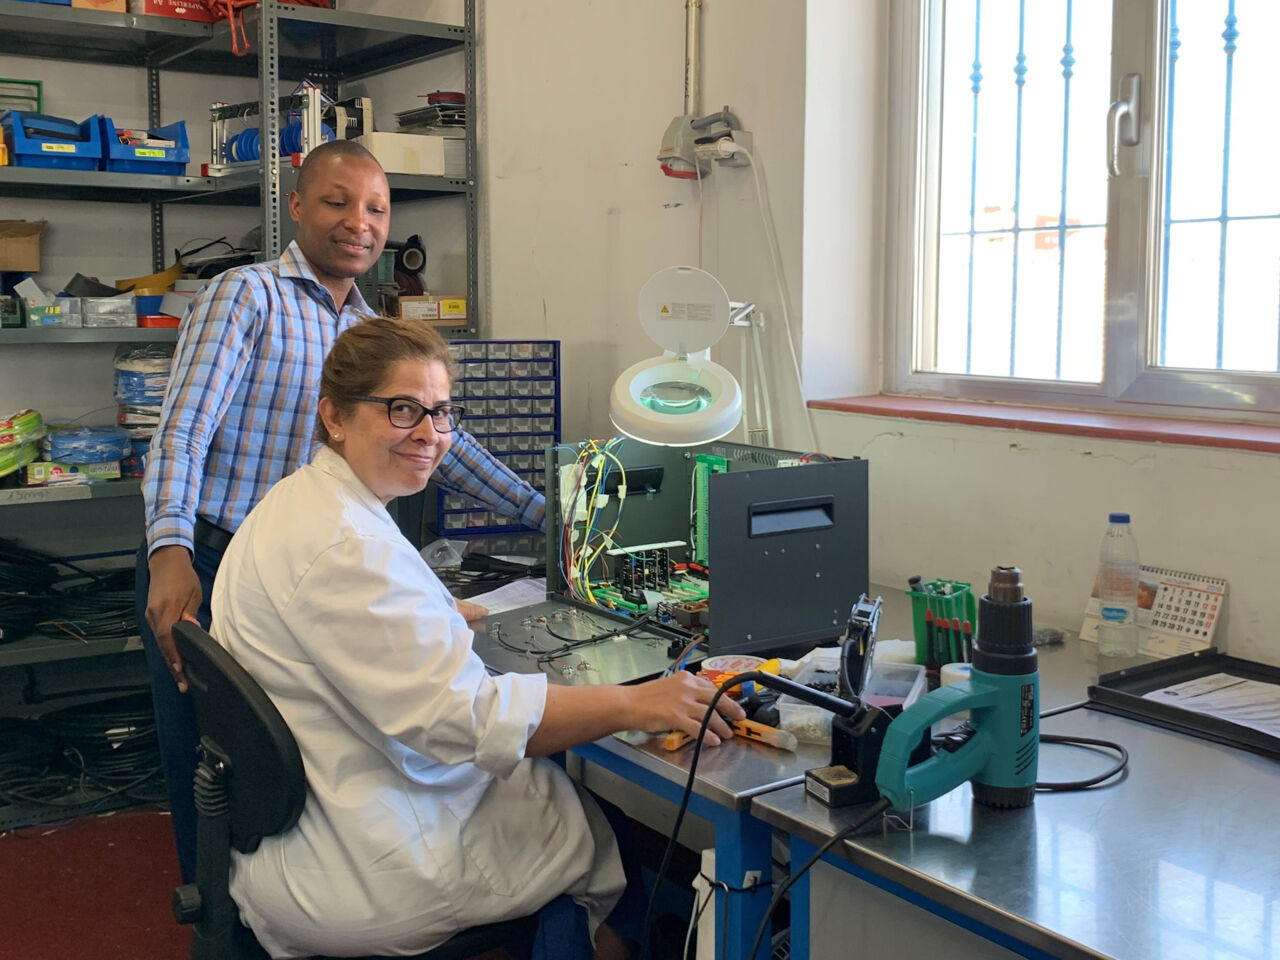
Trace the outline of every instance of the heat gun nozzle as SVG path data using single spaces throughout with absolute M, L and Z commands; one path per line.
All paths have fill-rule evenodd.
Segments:
M 1020 569 L 1015 566 L 998 566 L 992 569 L 987 592 L 990 600 L 996 603 L 1009 604 L 1018 604 L 1024 599 L 1024 592 Z

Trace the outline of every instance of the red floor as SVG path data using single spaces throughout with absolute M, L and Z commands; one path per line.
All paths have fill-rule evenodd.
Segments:
M 0 834 L 0 960 L 187 960 L 190 933 L 176 924 L 169 911 L 170 893 L 179 881 L 168 814 L 140 809 L 78 819 L 63 826 L 28 827 Z

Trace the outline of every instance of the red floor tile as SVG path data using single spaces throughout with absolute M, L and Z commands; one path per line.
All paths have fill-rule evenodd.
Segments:
M 165 813 L 144 809 L 78 819 L 60 827 L 29 827 L 0 836 L 0 960 L 186 960 L 189 952 L 189 929 L 177 926 L 169 911 L 170 893 L 179 881 L 169 819 Z

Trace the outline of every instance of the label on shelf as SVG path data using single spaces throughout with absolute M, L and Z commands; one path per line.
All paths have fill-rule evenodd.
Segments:
M 74 144 L 68 143 L 56 143 L 46 142 L 41 144 L 41 152 L 75 153 L 75 148 Z

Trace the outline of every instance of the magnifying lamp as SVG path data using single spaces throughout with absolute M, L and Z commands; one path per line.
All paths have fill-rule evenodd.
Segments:
M 615 382 L 610 399 L 610 420 L 620 432 L 643 442 L 667 446 L 688 446 L 710 442 L 729 434 L 740 422 L 743 406 L 741 389 L 730 371 L 710 359 L 710 349 L 724 334 L 730 325 L 731 307 L 727 293 L 713 275 L 695 267 L 677 266 L 658 271 L 642 286 L 638 299 L 639 320 L 647 335 L 664 350 L 663 355 L 636 363 L 624 371 Z

